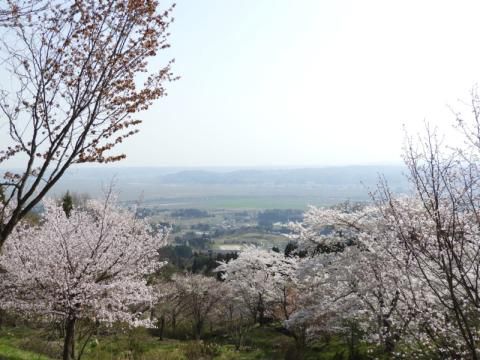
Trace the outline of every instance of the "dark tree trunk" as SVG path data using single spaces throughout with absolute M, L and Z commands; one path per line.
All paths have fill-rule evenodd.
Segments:
M 399 337 L 394 334 L 392 334 L 391 323 L 390 321 L 384 319 L 383 324 L 384 329 L 386 329 L 385 333 L 384 346 L 384 350 L 386 354 L 391 354 L 394 352 L 398 338 Z
M 306 344 L 306 330 L 303 326 L 296 332 L 292 332 L 291 334 L 293 337 L 295 341 L 295 352 L 292 357 L 296 360 L 302 360 L 304 359 Z
M 284 311 L 284 316 L 286 320 L 289 320 L 288 302 L 288 298 L 287 289 L 285 286 L 282 291 L 283 296 L 282 303 L 283 313 Z
M 260 294 L 259 293 L 258 309 L 257 307 L 259 318 L 258 320 L 260 325 L 264 325 L 266 323 L 265 314 L 265 307 L 262 295 Z
M 163 336 L 165 325 L 165 317 L 163 314 L 160 318 L 159 331 L 159 339 L 162 340 L 163 340 Z
M 203 328 L 204 323 L 203 320 L 200 320 L 196 322 L 194 326 L 194 333 L 196 341 L 201 339 L 201 335 Z
M 64 342 L 63 355 L 62 360 L 75 360 L 75 327 L 76 317 L 68 317 L 65 324 L 65 335 Z
M 238 351 L 240 350 L 243 344 L 244 333 L 243 332 L 242 325 L 240 324 L 239 323 L 237 331 L 235 333 L 235 350 Z

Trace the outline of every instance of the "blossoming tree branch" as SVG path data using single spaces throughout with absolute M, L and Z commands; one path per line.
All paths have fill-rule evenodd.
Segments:
M 166 95 L 165 83 L 176 79 L 171 72 L 172 59 L 152 73 L 148 66 L 149 60 L 168 47 L 168 28 L 172 21 L 172 8 L 164 9 L 155 0 L 85 1 L 54 1 L 50 2 L 10 0 L 2 11 L 0 24 L 4 33 L 0 42 L 0 54 L 4 68 L 12 80 L 0 89 L 0 126 L 8 131 L 8 142 L 0 144 L 0 164 L 5 168 L 17 168 L 20 161 L 21 171 L 5 171 L 0 182 L 4 194 L 0 209 L 0 249 L 17 223 L 36 205 L 59 180 L 70 166 L 76 163 L 107 163 L 125 159 L 125 154 L 112 152 L 115 146 L 136 133 L 141 120 L 136 114 L 149 108 L 152 102 Z

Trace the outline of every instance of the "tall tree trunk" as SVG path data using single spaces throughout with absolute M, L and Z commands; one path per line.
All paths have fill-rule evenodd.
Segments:
M 76 318 L 72 316 L 69 316 L 66 321 L 65 328 L 65 333 L 63 353 L 63 360 L 75 360 L 75 328 Z
M 1 309 L 0 310 L 0 330 L 3 326 L 3 325 L 5 317 L 5 310 Z
M 306 346 L 306 328 L 302 326 L 301 326 L 298 332 L 293 332 L 292 334 L 295 341 L 295 359 L 300 360 L 304 359 L 305 350 Z
M 282 293 L 283 295 L 282 302 L 282 306 L 284 314 L 285 319 L 288 320 L 289 320 L 288 302 L 288 298 L 287 289 L 286 287 L 283 287 Z
M 165 315 L 162 315 L 160 318 L 159 335 L 159 339 L 162 340 L 163 340 L 163 337 L 165 325 Z
M 203 328 L 204 322 L 203 320 L 197 320 L 194 326 L 194 331 L 195 339 L 200 341 Z
M 259 324 L 263 326 L 266 322 L 265 315 L 265 307 L 262 294 L 259 294 L 258 306 L 257 311 L 258 309 L 259 319 Z

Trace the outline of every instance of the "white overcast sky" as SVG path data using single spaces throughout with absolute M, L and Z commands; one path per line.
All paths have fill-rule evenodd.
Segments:
M 160 100 L 140 117 L 145 120 L 140 132 L 123 146 L 128 157 L 123 166 L 307 166 L 399 163 L 403 138 L 403 123 L 410 132 L 415 132 L 422 126 L 424 119 L 433 123 L 441 123 L 447 133 L 454 132 L 451 128 L 453 117 L 447 105 L 457 108 L 459 99 L 468 100 L 471 88 L 480 78 L 480 1 L 402 0 L 180 0 L 177 5 L 168 55 L 176 59 L 174 70 L 182 79 L 169 85 L 169 97 Z

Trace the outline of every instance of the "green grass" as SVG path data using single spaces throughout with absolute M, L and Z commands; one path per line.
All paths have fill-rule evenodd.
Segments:
M 7 336 L 0 338 L 0 360 L 49 360 L 50 358 L 40 354 L 29 351 L 22 350 L 17 347 L 13 338 Z
M 251 329 L 245 337 L 243 346 L 240 351 L 236 351 L 234 346 L 227 336 L 217 336 L 205 341 L 165 339 L 161 341 L 147 330 L 140 328 L 125 332 L 117 331 L 110 335 L 105 334 L 93 338 L 87 345 L 84 355 L 83 360 L 189 360 L 277 360 L 292 359 L 291 354 L 295 353 L 295 344 L 293 339 L 279 331 L 278 323 L 271 326 L 261 327 L 257 326 Z M 57 359 L 61 352 L 61 339 L 47 340 L 47 331 L 17 327 L 0 331 L 0 360 L 52 360 Z M 312 345 L 304 351 L 304 360 L 332 360 L 347 359 L 348 352 L 343 342 L 338 338 L 333 337 L 327 342 L 320 342 Z M 360 350 L 364 355 L 368 347 L 362 345 Z
M 269 328 L 261 329 L 254 329 L 246 340 L 247 345 L 240 351 L 236 351 L 234 347 L 223 339 L 216 343 L 212 341 L 200 342 L 192 340 L 181 340 L 167 339 L 162 341 L 151 335 L 146 329 L 138 328 L 128 333 L 100 336 L 91 340 L 87 346 L 82 360 L 125 360 L 129 359 L 144 360 L 191 360 L 195 359 L 216 360 L 251 360 L 284 359 L 283 353 L 291 339 Z M 56 355 L 49 357 L 41 353 L 49 346 L 44 331 L 19 327 L 0 331 L 0 360 L 52 360 L 60 356 L 60 346 L 56 347 Z M 56 341 L 55 345 L 60 345 L 61 341 Z M 34 352 L 31 348 L 36 347 Z M 23 347 L 28 346 L 28 350 Z

